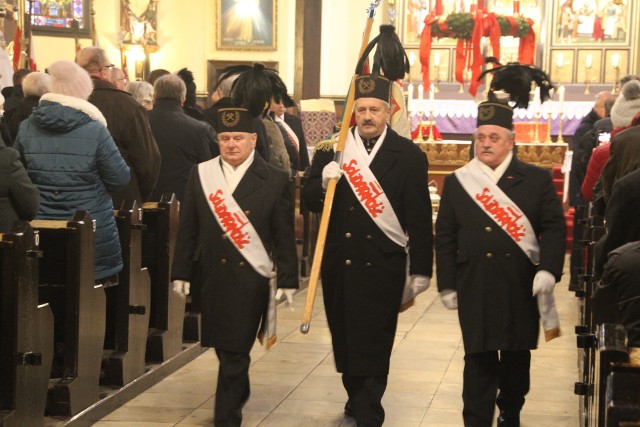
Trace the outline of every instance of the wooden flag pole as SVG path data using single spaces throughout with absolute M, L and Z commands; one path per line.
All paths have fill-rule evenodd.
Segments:
M 300 330 L 304 335 L 309 332 L 311 319 L 318 286 L 321 265 L 332 207 L 334 197 L 337 183 L 337 179 L 331 179 L 328 182 L 323 209 L 321 217 L 309 281 L 307 297 L 301 323 Z M 340 163 L 349 128 L 354 101 L 354 86 L 357 75 L 354 74 L 351 81 L 347 97 L 347 101 L 344 108 L 337 147 L 335 155 L 335 160 Z M 376 0 L 370 4 L 367 10 L 368 16 L 358 57 L 358 59 L 362 56 L 369 42 L 372 27 L 376 9 L 383 0 Z

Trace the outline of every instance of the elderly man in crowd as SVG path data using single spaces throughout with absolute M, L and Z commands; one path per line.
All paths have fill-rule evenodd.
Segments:
M 159 200 L 163 193 L 174 193 L 179 201 L 184 200 L 184 194 L 190 171 L 194 165 L 212 159 L 212 150 L 215 149 L 214 156 L 218 156 L 219 152 L 215 131 L 210 126 L 187 115 L 182 108 L 186 94 L 186 86 L 181 78 L 173 74 L 160 77 L 154 84 L 154 108 L 149 111 L 149 120 L 153 134 L 160 151 L 162 159 L 158 180 L 152 195 L 152 200 Z
M 119 90 L 111 83 L 111 77 L 114 66 L 109 60 L 104 50 L 98 47 L 87 47 L 79 51 L 76 57 L 76 62 L 89 73 L 93 82 L 94 89 L 88 101 L 96 106 L 105 117 L 108 129 L 127 164 L 131 169 L 131 179 L 128 186 L 123 190 L 112 193 L 115 208 L 119 208 L 124 200 L 135 200 L 142 202 L 150 200 L 151 193 L 155 186 L 160 166 L 160 154 L 149 125 L 146 110 L 136 102 L 129 93 Z
M 512 107 L 499 101 L 490 91 L 490 99 L 479 106 L 474 158 L 464 167 L 446 177 L 436 225 L 436 262 L 440 295 L 445 307 L 458 310 L 465 352 L 463 380 L 464 426 L 491 427 L 496 403 L 500 410 L 497 426 L 518 427 L 520 412 L 529 389 L 531 350 L 537 347 L 540 316 L 536 298 L 537 294 L 551 294 L 562 273 L 565 249 L 565 225 L 562 206 L 548 171 L 520 161 L 513 154 Z

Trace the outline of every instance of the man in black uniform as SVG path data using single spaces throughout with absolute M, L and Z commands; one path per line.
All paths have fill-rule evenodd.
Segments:
M 324 302 L 333 345 L 336 367 L 342 378 L 349 399 L 344 412 L 354 417 L 358 426 L 382 426 L 385 411 L 380 403 L 387 384 L 390 357 L 407 274 L 407 248 L 410 261 L 409 286 L 423 290 L 428 287 L 432 273 L 432 238 L 431 207 L 428 188 L 426 155 L 411 141 L 400 136 L 387 125 L 390 114 L 390 80 L 380 76 L 361 75 L 355 81 L 355 114 L 356 126 L 350 129 L 340 164 L 334 161 L 334 148 L 330 141 L 318 146 L 312 164 L 309 179 L 302 192 L 310 210 L 318 212 L 323 208 L 325 189 L 329 179 L 338 179 L 321 270 Z
M 254 120 L 246 109 L 229 108 L 218 111 L 218 121 L 220 156 L 198 165 L 192 169 L 184 200 L 181 204 L 180 226 L 173 263 L 172 276 L 175 291 L 188 295 L 191 279 L 196 276 L 202 280 L 201 298 L 202 312 L 202 346 L 215 348 L 220 362 L 216 394 L 214 423 L 216 427 L 239 427 L 242 422 L 242 408 L 250 396 L 249 377 L 250 352 L 257 335 L 267 339 L 267 348 L 275 339 L 275 332 L 265 322 L 273 312 L 275 290 L 269 280 L 275 276 L 274 263 L 277 267 L 277 286 L 291 293 L 298 287 L 298 278 L 293 220 L 287 174 L 268 163 L 255 153 L 256 135 L 253 128 Z
M 465 426 L 491 427 L 496 403 L 500 410 L 498 426 L 519 427 L 519 415 L 529 388 L 530 350 L 537 347 L 540 314 L 536 300 L 542 309 L 546 305 L 539 301 L 552 301 L 553 287 L 562 274 L 565 250 L 565 222 L 561 203 L 557 195 L 549 172 L 520 161 L 513 155 L 512 107 L 498 100 L 490 91 L 490 99 L 479 106 L 474 158 L 464 167 L 446 177 L 436 225 L 436 262 L 440 295 L 445 307 L 458 310 L 465 351 L 463 394 L 463 415 Z M 549 340 L 560 332 L 557 327 L 547 331 Z

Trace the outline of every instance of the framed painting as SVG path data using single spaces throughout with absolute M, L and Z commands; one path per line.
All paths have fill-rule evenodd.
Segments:
M 554 0 L 553 5 L 553 42 L 558 45 L 567 44 L 621 44 L 625 45 L 629 43 L 630 26 L 631 18 L 635 12 L 633 0 Z
M 216 18 L 217 26 L 216 43 L 217 49 L 242 50 L 262 50 L 269 51 L 276 50 L 276 0 L 217 0 Z
M 120 34 L 123 43 L 132 44 L 153 45 L 157 45 L 157 14 L 158 0 L 120 0 Z
M 33 34 L 42 35 L 56 36 L 79 37 L 91 37 L 90 8 L 90 0 L 31 0 L 26 2 L 27 7 L 31 6 L 31 26 Z

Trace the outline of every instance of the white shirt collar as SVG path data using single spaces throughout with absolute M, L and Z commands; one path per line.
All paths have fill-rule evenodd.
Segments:
M 235 189 L 240 181 L 243 177 L 247 170 L 253 162 L 255 155 L 255 148 L 246 160 L 235 168 L 230 164 L 224 160 L 220 157 L 221 164 L 223 172 L 227 181 L 228 186 L 231 192 L 235 191 Z

